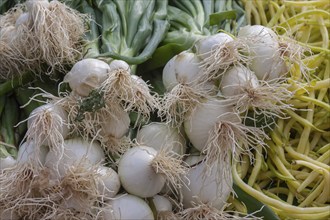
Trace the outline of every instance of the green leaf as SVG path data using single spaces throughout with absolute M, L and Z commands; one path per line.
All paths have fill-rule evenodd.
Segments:
M 236 19 L 237 15 L 235 10 L 230 10 L 232 11 L 227 11 L 215 13 L 211 14 L 210 17 L 209 24 L 212 25 L 218 25 L 218 27 L 221 23 L 222 22 L 227 19 L 234 19 L 232 20 Z
M 233 188 L 237 196 L 239 201 L 243 202 L 246 206 L 249 214 L 253 214 L 253 216 L 259 217 L 263 217 L 264 220 L 280 220 L 280 219 L 274 212 L 271 208 L 264 204 L 245 192 L 245 191 L 241 189 L 238 185 L 235 184 L 234 183 Z
M 102 1 L 95 5 L 102 14 L 102 20 L 100 21 L 102 24 L 102 48 L 101 46 L 102 53 L 94 58 L 101 58 L 106 60 L 117 59 L 123 60 L 132 65 L 143 63 L 150 58 L 160 43 L 163 39 L 169 28 L 169 24 L 167 20 L 167 1 L 163 0 L 126 1 L 116 0 Z
M 18 123 L 19 117 L 19 108 L 14 96 L 10 95 L 11 96 L 7 96 L 5 109 L 1 117 L 0 127 L 1 127 L 0 131 L 3 138 L 4 142 L 10 145 L 16 146 L 15 135 L 14 126 Z M 9 152 L 12 156 L 16 157 L 17 153 L 17 149 L 13 148 L 7 148 L 8 154 Z
M 139 66 L 139 68 L 143 70 L 144 72 L 148 72 L 164 66 L 171 58 L 178 54 L 182 51 L 186 49 L 186 46 L 181 44 L 171 43 L 170 43 L 156 49 L 155 53 L 152 55 L 152 59 L 149 60 Z

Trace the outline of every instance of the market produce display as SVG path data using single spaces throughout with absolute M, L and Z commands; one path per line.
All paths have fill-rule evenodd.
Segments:
M 330 2 L 326 0 L 297 1 L 283 0 L 190 0 L 3 0 L 0 4 L 0 219 L 87 219 L 142 219 L 215 219 L 330 219 L 330 213 L 330 60 L 329 32 L 330 20 Z

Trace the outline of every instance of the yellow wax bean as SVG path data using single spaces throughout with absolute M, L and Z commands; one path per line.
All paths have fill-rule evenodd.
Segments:
M 330 207 L 329 206 L 325 207 L 308 207 L 304 208 L 291 205 L 285 202 L 284 202 L 268 197 L 261 192 L 253 188 L 240 179 L 236 171 L 236 164 L 234 164 L 232 168 L 232 172 L 234 181 L 240 188 L 250 195 L 262 202 L 272 207 L 282 210 L 286 212 L 290 212 L 290 214 L 296 214 L 300 215 L 305 214 L 314 214 L 314 215 L 323 213 L 328 212 L 328 211 Z
M 296 7 L 309 6 L 318 7 L 323 6 L 329 4 L 329 1 L 327 0 L 320 0 L 316 1 L 284 1 L 284 5 Z

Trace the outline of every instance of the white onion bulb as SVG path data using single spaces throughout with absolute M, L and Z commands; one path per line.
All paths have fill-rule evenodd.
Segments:
M 24 164 L 22 163 L 27 163 L 33 161 L 37 158 L 39 163 L 40 162 L 43 166 L 45 163 L 48 152 L 49 151 L 47 147 L 43 145 L 41 147 L 37 147 L 33 141 L 28 141 L 30 142 L 24 142 L 19 148 L 17 158 L 17 163 Z
M 206 156 L 202 154 L 196 155 L 198 154 L 190 154 L 189 156 L 185 158 L 185 163 L 189 165 L 189 166 L 193 166 L 197 164 L 202 162 L 202 161 L 205 157 Z
M 68 136 L 69 132 L 68 121 L 68 113 L 60 106 L 52 103 L 48 103 L 34 109 L 31 113 L 28 119 L 27 124 L 28 129 L 27 136 L 35 141 L 37 145 L 46 145 L 50 147 L 56 147 L 52 145 L 59 143 Z
M 214 127 L 216 123 L 220 120 L 219 117 L 228 121 L 236 122 L 240 122 L 240 119 L 233 114 L 233 107 L 227 104 L 223 104 L 222 100 L 212 99 L 202 103 L 200 103 L 185 120 L 184 125 L 185 131 L 190 141 L 197 150 L 202 151 L 205 147 L 209 137 L 209 133 Z
M 179 84 L 188 84 L 192 83 L 196 81 L 197 77 L 201 70 L 199 66 L 200 60 L 195 54 L 187 51 L 184 51 L 170 59 L 165 66 L 163 70 L 163 83 L 167 91 L 173 90 L 172 89 L 172 88 Z
M 110 68 L 108 64 L 103 61 L 96 59 L 91 58 L 87 58 L 77 62 L 72 68 L 69 73 L 67 73 L 64 79 L 64 82 L 68 82 L 71 89 L 79 95 L 82 96 L 88 96 L 91 91 L 101 86 L 102 82 L 104 82 L 108 75 Z
M 16 160 L 10 155 L 8 155 L 8 156 L 4 158 L 0 158 L 0 174 L 2 170 L 7 169 L 12 167 L 16 164 Z
M 143 93 L 148 93 L 150 92 L 148 84 L 140 77 L 136 75 L 131 75 L 131 77 L 133 80 L 134 84 L 140 85 L 138 86 Z
M 226 177 L 219 177 L 220 174 L 219 169 L 227 169 L 231 166 L 220 168 L 216 165 L 212 166 L 210 173 L 205 173 L 206 167 L 207 166 L 204 161 L 192 167 L 191 167 L 187 174 L 187 181 L 186 186 L 184 186 L 182 190 L 183 198 L 183 202 L 184 208 L 190 208 L 194 206 L 192 202 L 197 204 L 200 202 L 211 206 L 215 208 L 220 209 L 224 206 L 232 190 L 232 186 L 233 182 L 231 175 Z M 220 178 L 221 182 L 218 181 Z
M 166 197 L 159 195 L 154 195 L 156 196 L 152 197 L 152 201 L 155 207 L 157 212 L 159 213 L 160 212 L 172 211 L 172 205 L 170 201 Z
M 180 135 L 180 132 L 178 128 L 172 127 L 168 124 L 154 122 L 144 126 L 139 130 L 137 134 L 136 139 L 139 144 L 148 146 L 152 147 L 158 151 L 159 150 L 165 147 L 169 147 L 175 152 L 180 155 L 184 154 L 186 150 L 186 143 L 185 139 L 181 133 Z
M 30 16 L 28 12 L 25 12 L 23 13 L 17 18 L 15 23 L 15 27 L 19 27 L 21 25 L 27 25 L 28 21 L 29 23 Z
M 45 165 L 55 171 L 57 171 L 60 176 L 64 176 L 69 168 L 74 165 L 76 165 L 83 160 L 85 166 L 89 166 L 94 165 L 103 161 L 105 157 L 104 153 L 99 143 L 95 142 L 89 142 L 84 140 L 80 138 L 73 138 L 64 141 L 64 149 L 63 156 L 53 151 L 51 151 L 47 154 L 46 161 Z
M 220 84 L 220 88 L 223 96 L 233 96 L 238 95 L 244 93 L 246 88 L 250 88 L 253 89 L 258 87 L 259 85 L 258 79 L 254 73 L 250 70 L 247 68 L 243 66 L 233 66 L 225 72 L 223 76 Z
M 259 25 L 250 26 L 241 27 L 238 33 L 238 38 L 245 39 L 245 43 L 248 45 L 250 53 L 251 63 L 249 67 L 256 75 L 260 79 L 266 80 L 270 80 L 278 78 L 282 75 L 287 72 L 287 67 L 284 61 L 281 57 L 281 54 L 279 46 L 278 37 L 275 32 L 270 29 L 270 28 Z
M 225 33 L 219 33 L 209 36 L 207 36 L 199 40 L 195 43 L 196 53 L 197 55 L 203 59 L 204 59 L 208 58 L 211 54 L 212 49 L 216 49 L 217 46 L 220 46 L 226 44 L 226 43 L 234 41 L 234 40 L 232 37 Z
M 140 198 L 133 195 L 129 195 L 129 194 L 124 195 L 120 194 L 122 195 L 117 195 L 113 200 L 109 201 L 109 204 L 111 208 L 104 210 L 102 214 L 104 219 L 129 220 L 127 219 L 142 220 L 153 220 L 154 218 L 152 210 L 150 208 L 146 202 Z
M 116 171 L 115 171 L 111 168 L 110 167 L 100 166 L 97 171 L 97 172 L 99 175 L 98 180 L 97 178 L 98 184 L 98 190 L 102 196 L 103 194 L 105 198 L 112 198 L 116 196 L 119 191 L 120 187 L 121 186 L 119 177 Z
M 106 136 L 110 136 L 118 139 L 122 137 L 127 133 L 129 129 L 130 121 L 129 114 L 117 103 L 113 103 L 113 108 L 111 113 L 105 112 L 105 114 L 100 114 L 101 135 Z
M 129 72 L 131 71 L 130 67 L 127 62 L 126 62 L 122 60 L 113 60 L 109 65 L 111 71 L 115 71 L 116 70 L 121 69 L 125 70 Z
M 125 152 L 123 156 L 120 159 L 118 167 L 118 172 L 120 179 L 122 185 L 127 192 L 131 194 L 145 198 L 146 197 L 151 197 L 155 195 L 160 192 L 164 185 L 166 180 L 162 174 L 156 173 L 151 165 L 153 160 L 157 156 L 157 151 L 153 148 L 145 146 L 137 146 L 139 147 L 134 147 Z

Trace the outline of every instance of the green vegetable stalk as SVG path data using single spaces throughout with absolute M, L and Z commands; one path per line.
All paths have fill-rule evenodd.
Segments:
M 0 130 L 3 141 L 1 141 L 7 144 L 5 145 L 1 144 L 1 154 L 5 154 L 5 152 L 8 152 L 11 156 L 16 157 L 17 155 L 17 150 L 15 147 L 17 143 L 16 144 L 15 136 L 15 132 L 14 128 L 18 121 L 19 116 L 18 107 L 17 103 L 13 96 L 9 97 L 6 97 L 6 101 L 5 106 L 1 115 L 1 128 Z M 2 147 L 4 146 L 5 148 Z M 3 155 L 6 156 L 8 155 Z
M 168 2 L 164 0 L 124 1 L 118 0 L 106 1 L 89 1 L 94 10 L 95 18 L 95 23 L 99 25 L 98 28 L 101 34 L 99 50 L 101 51 L 99 55 L 95 55 L 88 54 L 88 57 L 101 58 L 106 60 L 117 59 L 123 60 L 132 65 L 141 63 L 150 58 L 157 47 L 164 37 L 169 27 L 169 24 L 166 18 L 167 12 L 167 6 Z M 94 24 L 92 24 L 89 40 L 96 41 L 98 33 Z
M 170 0 L 168 8 L 168 19 L 170 23 L 170 28 L 161 44 L 154 53 L 152 58 L 144 63 L 141 67 L 144 71 L 152 71 L 165 65 L 169 59 L 184 50 L 186 50 L 193 46 L 194 42 L 202 38 L 216 33 L 222 30 L 226 32 L 235 34 L 238 28 L 245 25 L 245 14 L 240 1 L 232 0 L 227 1 L 217 0 L 194 0 L 190 1 L 180 0 Z

